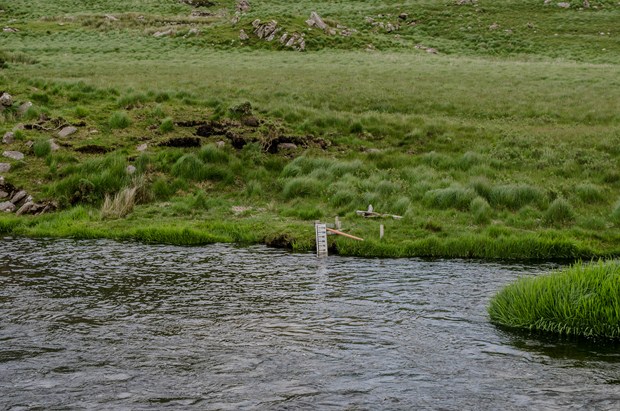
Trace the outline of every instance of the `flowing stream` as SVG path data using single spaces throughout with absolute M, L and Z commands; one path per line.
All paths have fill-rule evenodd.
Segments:
M 260 246 L 213 245 L 202 247 L 181 247 L 104 241 L 42 240 L 0 238 L 0 409 L 179 409 L 232 410 L 243 409 L 296 410 L 300 409 L 395 410 L 433 409 L 456 410 L 514 410 L 620 409 L 620 354 L 619 345 L 545 338 L 498 329 L 489 323 L 486 308 L 493 293 L 520 276 L 541 274 L 555 265 L 523 265 L 455 260 L 368 259 L 331 256 L 324 261 L 308 254 L 293 254 Z

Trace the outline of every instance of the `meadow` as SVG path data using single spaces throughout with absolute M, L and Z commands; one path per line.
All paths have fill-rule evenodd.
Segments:
M 575 1 L 566 9 L 533 1 L 440 2 L 436 1 L 318 2 L 251 1 L 252 9 L 235 20 L 235 1 L 215 1 L 199 8 L 178 1 L 150 0 L 81 2 L 66 0 L 54 2 L 16 0 L 0 2 L 0 25 L 17 31 L 0 33 L 0 89 L 9 92 L 17 102 L 0 114 L 0 135 L 13 130 L 16 140 L 2 148 L 25 152 L 25 160 L 5 160 L 13 166 L 4 178 L 38 198 L 58 201 L 60 211 L 42 216 L 0 216 L 0 233 L 25 236 L 100 237 L 183 244 L 202 244 L 212 242 L 265 243 L 304 252 L 314 249 L 313 221 L 340 218 L 347 232 L 367 239 L 363 242 L 331 237 L 332 251 L 348 255 L 536 259 L 570 259 L 620 255 L 620 38 L 616 32 L 620 6 L 615 1 L 590 1 L 590 9 Z M 253 20 L 276 20 L 286 33 L 303 33 L 307 45 L 303 53 L 253 36 Z M 304 23 L 314 10 L 335 30 L 351 30 L 351 35 L 330 34 Z M 401 220 L 360 218 L 355 212 L 371 205 L 378 212 L 403 216 Z M 65 138 L 57 136 L 57 124 L 74 125 L 79 131 Z M 34 105 L 19 115 L 19 102 L 32 101 Z M 379 240 L 379 224 L 385 224 L 386 236 Z M 240 41 L 240 28 L 251 36 Z M 387 32 L 387 23 L 399 28 Z

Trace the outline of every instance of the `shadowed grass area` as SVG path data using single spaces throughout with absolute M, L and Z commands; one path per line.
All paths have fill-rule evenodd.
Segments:
M 568 335 L 620 339 L 620 263 L 615 260 L 590 264 L 578 263 L 564 270 L 535 278 L 524 278 L 502 290 L 490 303 L 489 312 L 492 322 L 503 326 Z

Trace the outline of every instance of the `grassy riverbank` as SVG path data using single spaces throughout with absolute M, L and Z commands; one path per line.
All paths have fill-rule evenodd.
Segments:
M 503 326 L 568 335 L 591 337 L 620 338 L 620 298 L 617 291 L 620 278 L 620 265 L 617 260 L 590 264 L 580 263 L 562 271 L 536 278 L 525 278 L 505 288 L 492 300 L 489 311 L 492 322 Z
M 0 51 L 6 66 L 0 70 L 0 88 L 14 95 L 15 104 L 0 115 L 0 134 L 14 130 L 15 141 L 2 147 L 27 154 L 24 160 L 0 160 L 12 164 L 4 179 L 40 199 L 56 200 L 62 211 L 42 216 L 0 216 L 0 231 L 10 235 L 100 237 L 189 244 L 223 241 L 283 245 L 300 251 L 313 249 L 313 220 L 341 217 L 345 230 L 368 241 L 333 240 L 338 252 L 349 255 L 508 258 L 585 258 L 620 255 L 620 114 L 620 41 L 613 22 L 620 20 L 620 6 L 611 1 L 591 1 L 592 8 L 544 6 L 537 1 L 496 1 L 467 6 L 433 1 L 365 4 L 357 2 L 251 2 L 253 8 L 233 26 L 234 1 L 216 1 L 213 6 L 196 8 L 174 1 L 103 1 L 88 7 L 68 2 L 19 1 L 0 2 L 0 25 L 18 30 L 0 35 Z M 251 22 L 275 19 L 285 31 L 305 34 L 306 52 L 292 51 L 278 42 L 255 39 Z M 311 11 L 318 11 L 330 26 L 354 30 L 350 36 L 334 35 L 304 25 Z M 376 211 L 404 216 L 402 220 L 369 221 L 354 214 L 371 203 Z M 65 138 L 56 135 L 60 126 L 75 125 L 77 132 Z M 34 103 L 24 114 L 18 114 L 19 102 Z M 241 27 L 251 36 L 246 42 L 238 40 Z M 386 238 L 378 240 L 380 223 L 386 225 Z M 396 31 L 386 32 L 386 23 L 400 26 Z

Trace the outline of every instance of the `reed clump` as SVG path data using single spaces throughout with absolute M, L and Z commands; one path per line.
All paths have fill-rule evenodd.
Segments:
M 578 263 L 566 269 L 547 275 L 531 278 L 523 278 L 505 288 L 492 299 L 488 310 L 491 320 L 495 325 L 574 336 L 611 338 L 616 339 L 620 338 L 620 260 L 604 261 L 589 264 Z

